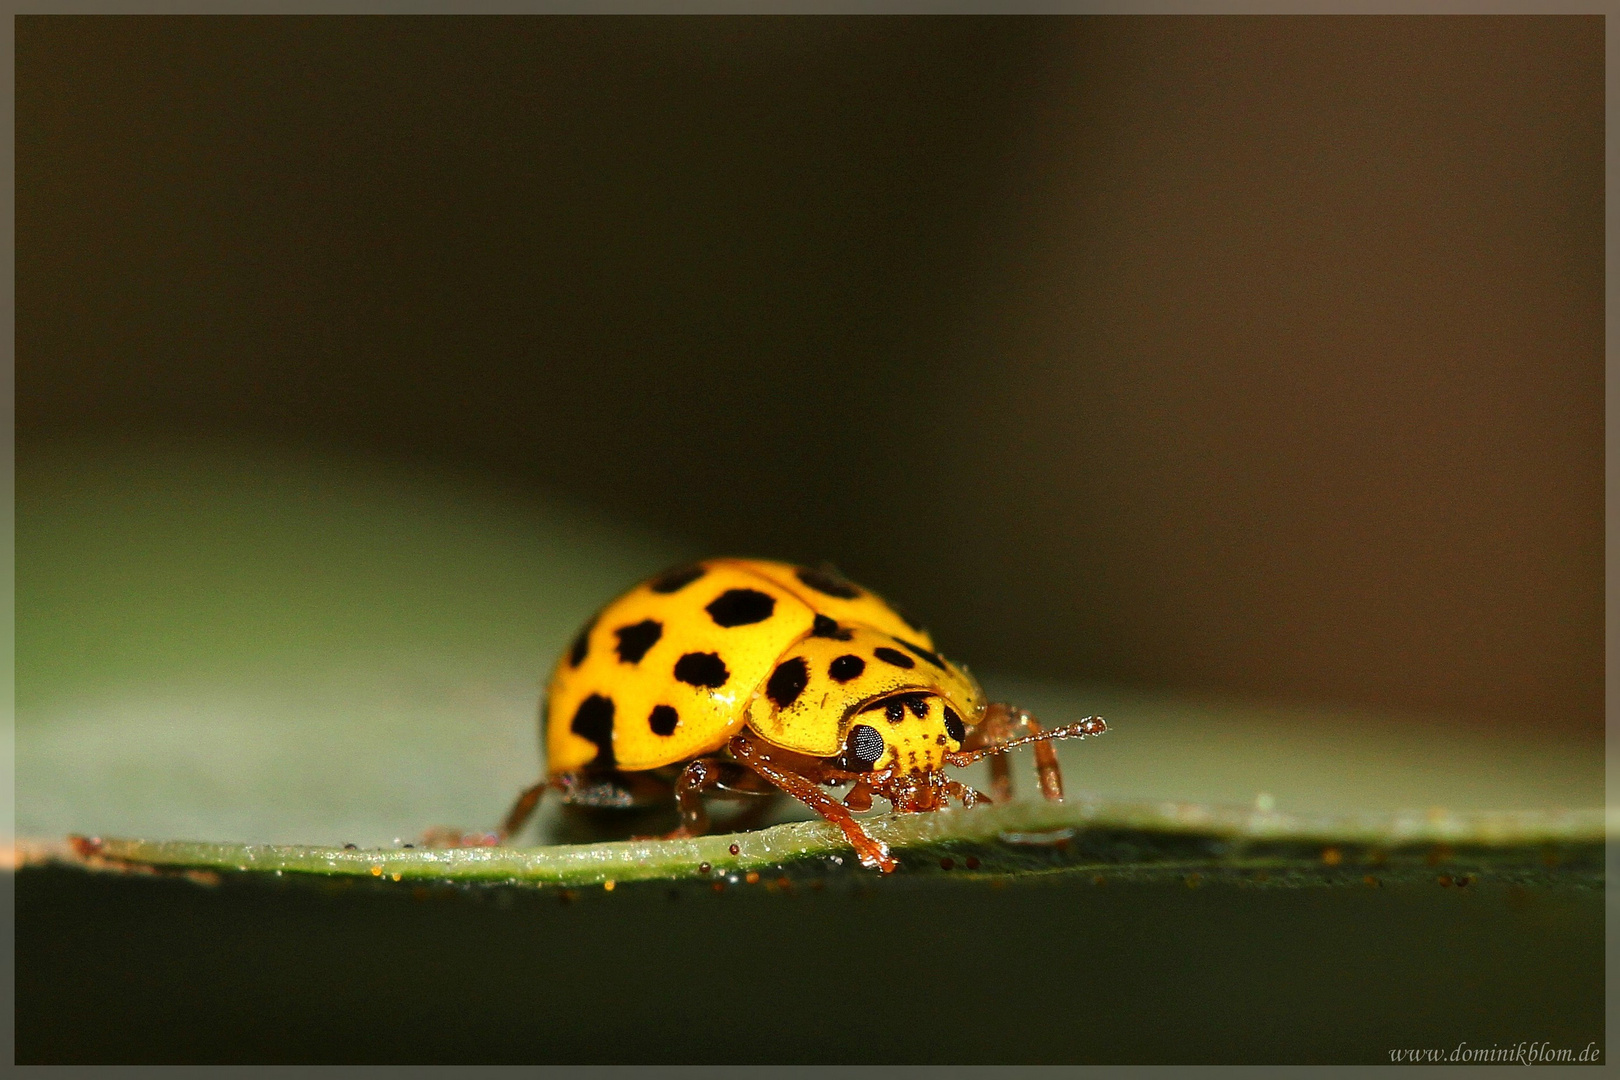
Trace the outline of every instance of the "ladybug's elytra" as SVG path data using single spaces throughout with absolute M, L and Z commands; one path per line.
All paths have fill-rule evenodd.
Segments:
M 546 791 L 557 791 L 566 803 L 587 806 L 642 806 L 674 796 L 682 821 L 672 836 L 698 835 L 709 829 L 703 794 L 744 798 L 786 791 L 841 827 L 864 865 L 891 872 L 897 864 L 887 848 L 852 816 L 881 795 L 902 813 L 938 809 L 954 798 L 967 807 L 991 799 L 945 776 L 944 769 L 990 756 L 995 799 L 1011 797 L 1005 750 L 1033 743 L 1043 795 L 1060 800 L 1063 786 L 1052 739 L 1101 734 L 1107 725 L 1097 717 L 1046 731 L 1024 710 L 988 702 L 971 674 L 937 654 L 930 635 L 875 595 L 832 571 L 759 560 L 714 559 L 668 571 L 627 591 L 590 621 L 555 665 L 542 717 L 549 775 L 520 796 L 497 835 L 502 841 L 522 827 Z M 842 801 L 822 789 L 849 785 Z

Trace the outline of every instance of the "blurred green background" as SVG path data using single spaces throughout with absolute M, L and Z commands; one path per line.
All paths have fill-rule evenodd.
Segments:
M 519 489 L 463 473 L 427 473 L 354 457 L 307 457 L 224 444 L 141 449 L 88 444 L 31 455 L 18 464 L 18 831 L 39 838 L 69 833 L 300 843 L 410 843 L 428 824 L 492 827 L 513 795 L 540 773 L 536 703 L 551 662 L 597 605 L 652 570 L 697 551 L 611 522 L 584 506 L 539 501 Z M 990 667 L 980 672 L 989 690 L 1060 722 L 1099 712 L 1114 724 L 1107 737 L 1062 746 L 1070 790 L 1122 797 L 1249 803 L 1264 792 L 1286 811 L 1593 807 L 1604 803 L 1601 746 L 1509 726 L 1467 727 L 1362 707 L 1310 707 L 1046 679 Z M 1033 794 L 1033 771 L 1023 764 L 1024 793 Z

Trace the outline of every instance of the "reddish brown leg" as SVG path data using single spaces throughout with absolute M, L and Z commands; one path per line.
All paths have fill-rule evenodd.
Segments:
M 845 806 L 855 811 L 860 812 L 871 809 L 872 803 L 872 791 L 864 781 L 857 781 L 846 795 L 843 801 Z
M 551 786 L 549 779 L 545 779 L 526 789 L 518 796 L 503 822 L 496 832 L 496 844 L 504 844 L 508 838 L 522 829 L 534 813 L 547 789 Z
M 690 761 L 675 783 L 675 796 L 681 819 L 680 825 L 665 837 L 672 839 L 706 834 L 711 825 L 704 798 L 705 794 L 740 800 L 751 800 L 756 804 L 747 808 L 729 826 L 739 831 L 753 827 L 770 807 L 769 799 L 761 797 L 775 790 L 764 784 L 758 774 L 733 762 L 713 757 L 705 757 Z
M 956 798 L 966 807 L 971 807 L 990 800 L 979 791 L 953 780 L 947 779 L 944 784 L 945 793 L 949 797 Z
M 611 768 L 603 769 L 588 767 L 576 772 L 551 775 L 526 789 L 518 796 L 499 828 L 492 834 L 460 834 L 444 829 L 430 830 L 430 835 L 441 842 L 428 846 L 468 846 L 476 844 L 502 844 L 526 826 L 548 789 L 559 792 L 563 802 L 577 807 L 631 809 L 657 804 L 668 798 L 668 782 L 649 773 L 623 773 Z
M 961 752 L 946 757 L 954 765 L 961 766 L 991 755 L 992 783 L 996 801 L 1003 801 L 1012 795 L 1006 752 L 1019 746 L 1033 744 L 1041 790 L 1046 799 L 1057 801 L 1063 797 L 1061 772 L 1053 743 L 1056 739 L 1100 734 L 1107 730 L 1107 724 L 1097 716 L 1052 730 L 1044 730 L 1027 711 L 1004 704 L 991 704 L 984 718 L 968 734 Z
M 431 827 L 420 837 L 422 846 L 430 848 L 445 848 L 500 845 L 527 823 L 552 781 L 545 779 L 526 789 L 518 796 L 502 824 L 492 833 L 465 833 L 461 829 L 442 826 Z
M 982 720 L 969 731 L 962 745 L 962 752 L 969 753 L 988 747 L 994 747 L 1009 741 L 1014 737 L 1010 729 L 1008 711 L 1004 706 L 993 704 L 988 707 Z M 1009 759 L 1003 753 L 992 753 L 989 762 L 991 781 L 992 801 L 998 803 L 1010 801 L 1013 796 Z
M 720 782 L 719 770 L 720 762 L 712 758 L 698 758 L 688 764 L 675 783 L 675 795 L 681 823 L 666 837 L 671 839 L 705 834 L 709 831 L 710 821 L 702 794 Z
M 823 792 L 815 781 L 772 762 L 743 734 L 732 737 L 728 747 L 732 756 L 784 791 L 803 802 L 840 827 L 864 866 L 879 868 L 885 873 L 893 871 L 898 865 L 886 844 L 867 833 L 853 817 L 849 808 Z
M 850 772 L 807 759 L 795 765 L 793 770 L 815 783 L 821 783 L 831 780 L 852 785 L 843 800 L 843 805 L 856 812 L 863 812 L 871 809 L 874 795 L 884 793 L 893 777 L 893 769 L 862 772 Z

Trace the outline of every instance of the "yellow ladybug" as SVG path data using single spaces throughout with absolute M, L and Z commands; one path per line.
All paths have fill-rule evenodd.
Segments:
M 715 559 L 671 570 L 640 584 L 607 606 L 584 627 L 553 670 L 542 715 L 549 776 L 520 795 L 497 836 L 502 841 L 521 828 L 548 789 L 573 805 L 633 807 L 674 796 L 682 821 L 673 836 L 698 835 L 709 829 L 703 793 L 736 798 L 786 791 L 841 827 L 864 865 L 891 872 L 897 864 L 886 845 L 866 832 L 851 812 L 867 810 L 877 794 L 903 813 L 939 809 L 953 798 L 968 806 L 990 799 L 944 775 L 945 766 L 962 766 L 992 754 L 992 786 L 997 800 L 1012 795 L 1004 751 L 1033 742 L 1042 792 L 1049 800 L 1063 797 L 1053 739 L 1101 734 L 1107 725 L 1097 717 L 1046 731 L 1023 709 L 988 703 L 973 676 L 937 653 L 930 635 L 873 594 L 832 571 L 759 560 Z M 841 801 L 822 789 L 852 785 Z

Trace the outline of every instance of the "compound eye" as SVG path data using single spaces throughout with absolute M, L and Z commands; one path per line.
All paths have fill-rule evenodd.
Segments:
M 943 711 L 945 727 L 948 735 L 959 744 L 965 740 L 966 733 L 964 724 L 956 712 L 948 706 L 944 706 Z
M 851 730 L 848 746 L 848 757 L 857 768 L 870 769 L 881 757 L 885 750 L 885 743 L 880 733 L 874 728 L 865 724 L 857 724 Z

